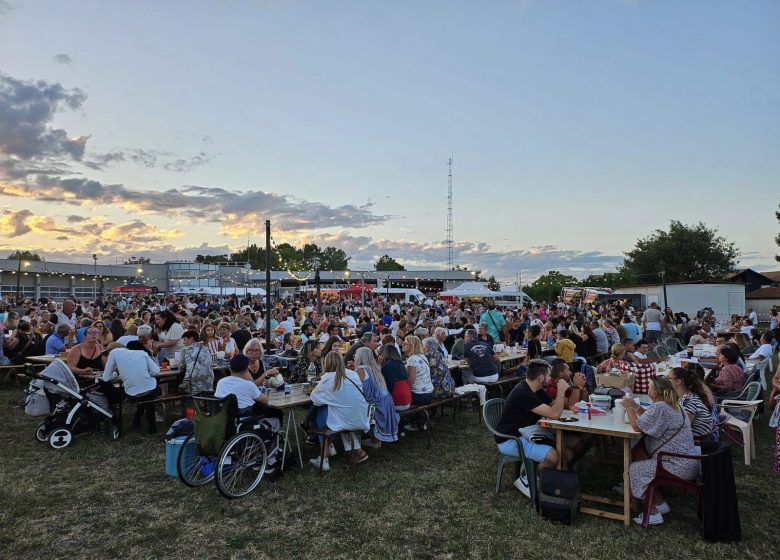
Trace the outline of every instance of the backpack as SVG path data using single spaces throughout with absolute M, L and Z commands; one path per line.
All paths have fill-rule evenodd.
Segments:
M 581 503 L 581 495 L 578 480 L 576 473 L 554 469 L 545 469 L 542 474 L 540 482 L 538 495 L 539 503 L 539 510 L 542 517 L 555 521 L 559 521 L 565 524 L 571 524 L 578 516 Z

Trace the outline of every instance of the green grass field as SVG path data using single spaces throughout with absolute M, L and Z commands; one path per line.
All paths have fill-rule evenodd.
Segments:
M 757 424 L 758 459 L 748 468 L 743 465 L 741 449 L 734 449 L 743 533 L 743 542 L 732 545 L 708 544 L 700 538 L 693 495 L 670 492 L 672 511 L 664 525 L 644 531 L 612 521 L 584 516 L 572 527 L 545 522 L 533 513 L 526 499 L 512 487 L 507 471 L 500 494 L 494 494 L 496 448 L 474 412 L 464 412 L 454 421 L 449 414 L 436 423 L 432 448 L 428 451 L 423 433 L 411 434 L 399 443 L 371 452 L 371 459 L 359 467 L 356 483 L 350 480 L 348 460 L 332 459 L 332 471 L 321 478 L 312 468 L 290 470 L 277 484 L 263 482 L 253 494 L 237 501 L 224 500 L 213 485 L 195 491 L 164 475 L 164 446 L 161 438 L 129 430 L 121 440 L 112 443 L 105 433 L 78 435 L 69 449 L 57 452 L 32 438 L 37 422 L 14 405 L 21 397 L 21 387 L 6 382 L 1 389 L 2 460 L 0 464 L 0 558 L 419 558 L 651 558 L 776 558 L 778 541 L 774 523 L 780 516 L 780 477 L 771 470 L 772 435 L 764 415 Z M 590 455 L 582 466 L 581 485 L 589 491 L 605 491 L 620 479 L 618 466 L 606 465 Z M 315 448 L 305 448 L 306 458 L 315 455 Z

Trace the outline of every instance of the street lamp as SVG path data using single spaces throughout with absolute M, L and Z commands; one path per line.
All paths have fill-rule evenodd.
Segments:
M 94 289 L 93 298 L 97 300 L 97 254 L 93 252 L 92 257 L 94 261 Z
M 20 281 L 21 276 L 21 272 L 22 266 L 26 267 L 30 266 L 30 262 L 19 259 L 18 261 L 17 274 L 16 292 L 17 296 L 17 305 L 21 305 Z

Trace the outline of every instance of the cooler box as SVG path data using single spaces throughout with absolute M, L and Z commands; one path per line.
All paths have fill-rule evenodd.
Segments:
M 166 454 L 165 469 L 165 475 L 173 477 L 178 477 L 177 464 L 179 452 L 188 436 L 179 436 L 165 441 Z M 196 452 L 196 445 L 193 437 L 188 444 L 183 457 L 185 464 L 187 464 L 194 459 Z

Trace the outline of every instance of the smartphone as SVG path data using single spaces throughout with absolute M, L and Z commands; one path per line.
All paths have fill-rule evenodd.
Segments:
M 578 420 L 578 418 L 574 417 L 566 417 L 559 420 L 562 422 L 566 422 L 568 423 L 573 422 L 577 422 Z

